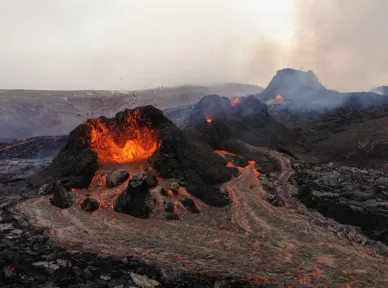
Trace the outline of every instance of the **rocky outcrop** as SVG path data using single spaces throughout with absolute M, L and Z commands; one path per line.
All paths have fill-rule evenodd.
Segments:
M 237 155 L 229 154 L 225 154 L 225 158 L 230 162 L 236 166 L 243 167 L 245 167 L 249 165 L 249 160 L 245 157 Z
M 81 205 L 81 209 L 88 212 L 93 212 L 99 209 L 100 205 L 99 201 L 93 198 L 91 198 L 87 197 L 82 203 Z
M 266 105 L 253 96 L 243 97 L 239 97 L 239 102 L 233 106 L 228 98 L 212 95 L 203 98 L 195 107 L 190 116 L 189 125 L 186 129 L 187 134 L 191 135 L 200 141 L 204 141 L 210 144 L 214 149 L 225 150 L 225 141 L 232 139 L 240 140 L 256 146 L 275 147 L 279 145 L 284 145 L 293 144 L 295 140 L 291 131 L 270 116 Z M 211 122 L 206 121 L 211 118 Z
M 91 182 L 96 172 L 98 171 L 99 167 L 97 160 L 97 155 L 91 148 L 79 149 L 66 146 L 47 168 L 41 172 L 29 178 L 30 181 L 37 187 L 51 182 L 58 181 L 67 189 L 76 188 L 87 188 Z
M 161 141 L 158 151 L 148 159 L 148 163 L 157 171 L 162 178 L 168 178 L 181 179 L 187 183 L 187 191 L 209 205 L 214 206 L 221 207 L 226 205 L 230 202 L 228 194 L 222 193 L 220 190 L 219 185 L 232 177 L 231 172 L 226 168 L 227 161 L 213 151 L 211 146 L 204 142 L 197 139 L 193 140 L 190 136 L 184 133 L 174 126 L 170 125 L 158 131 L 158 136 Z
M 106 177 L 106 183 L 108 188 L 112 188 L 117 186 L 125 182 L 130 177 L 130 173 L 126 170 L 120 169 L 115 171 L 114 171 Z
M 258 151 L 253 151 L 249 148 L 238 141 L 234 140 L 229 140 L 224 142 L 225 150 L 232 152 L 238 155 L 244 155 L 246 159 L 255 161 L 255 166 L 256 170 L 262 174 L 276 173 L 281 171 L 281 166 L 278 160 L 267 153 L 262 153 Z M 245 165 L 243 161 L 240 165 L 235 164 L 239 167 L 242 163 Z
M 129 181 L 127 189 L 120 194 L 114 205 L 114 209 L 116 212 L 123 213 L 136 217 L 141 218 L 148 218 L 152 211 L 152 206 L 150 202 L 150 196 L 149 189 L 155 186 L 156 184 L 150 176 L 145 173 L 141 173 L 136 175 Z M 151 179 L 153 181 L 148 181 Z
M 300 188 L 298 198 L 309 208 L 317 209 L 321 214 L 334 219 L 342 223 L 360 227 L 365 234 L 373 239 L 388 244 L 388 235 L 387 231 L 388 223 L 388 175 L 377 171 L 344 166 L 338 166 L 331 163 L 327 165 L 311 165 L 299 163 L 293 165 L 297 172 L 293 178 Z
M 176 182 L 172 182 L 174 183 L 171 183 L 170 187 L 171 191 L 175 194 L 178 194 L 179 190 L 179 184 Z
M 199 213 L 199 209 L 196 204 L 194 200 L 190 198 L 183 198 L 185 199 L 181 199 L 180 201 L 185 208 L 190 212 L 195 214 Z
M 50 201 L 51 204 L 60 208 L 63 209 L 71 207 L 74 204 L 75 200 L 75 196 L 70 192 L 69 192 L 62 186 L 58 183 L 56 183 L 52 186 L 52 190 L 53 196 Z

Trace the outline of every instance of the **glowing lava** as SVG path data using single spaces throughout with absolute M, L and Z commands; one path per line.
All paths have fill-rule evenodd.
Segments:
M 126 163 L 144 160 L 151 156 L 158 148 L 157 131 L 151 128 L 145 123 L 141 122 L 138 113 L 135 113 L 127 115 L 125 123 L 118 124 L 105 121 L 99 118 L 86 121 L 85 124 L 91 128 L 90 135 L 90 139 L 89 143 L 94 151 L 98 154 L 98 159 L 100 163 Z
M 212 121 L 212 119 L 211 118 L 207 118 L 206 121 L 207 123 L 211 123 Z
M 284 98 L 279 94 L 277 95 L 276 95 L 275 99 L 278 100 L 283 100 Z
M 240 100 L 238 97 L 231 100 L 231 105 L 233 106 L 237 105 L 240 101 Z

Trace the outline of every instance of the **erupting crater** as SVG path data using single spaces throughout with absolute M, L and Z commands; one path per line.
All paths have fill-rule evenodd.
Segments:
M 118 124 L 115 120 L 105 118 L 91 119 L 84 122 L 90 130 L 90 136 L 89 143 L 91 147 L 97 154 L 99 163 L 126 163 L 145 160 L 149 157 L 158 149 L 157 130 L 151 127 L 152 123 L 141 117 L 140 110 L 136 110 L 129 113 L 125 113 Z
M 231 172 L 226 166 L 228 162 L 216 154 L 210 145 L 193 141 L 169 120 L 164 116 L 163 112 L 153 106 L 149 105 L 131 109 L 127 109 L 118 113 L 112 118 L 100 117 L 96 119 L 89 119 L 77 127 L 71 132 L 66 145 L 48 168 L 36 177 L 34 185 L 39 186 L 58 180 L 65 189 L 94 187 L 95 181 L 101 178 L 104 173 L 119 168 L 129 171 L 132 177 L 134 173 L 153 171 L 158 178 L 175 179 L 187 183 L 187 191 L 209 205 L 220 207 L 229 204 L 228 195 L 220 190 L 219 185 L 233 177 Z M 101 183 L 100 187 L 105 187 L 105 183 Z

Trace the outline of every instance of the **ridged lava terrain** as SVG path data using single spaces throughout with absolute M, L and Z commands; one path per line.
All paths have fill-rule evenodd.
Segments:
M 386 150 L 384 98 L 375 103 L 376 93 L 348 95 L 342 106 L 326 111 L 314 111 L 300 115 L 301 110 L 294 109 L 300 101 L 294 94 L 305 89 L 317 99 L 325 93 L 337 94 L 324 88 L 313 72 L 279 71 L 261 96 L 272 101 L 267 105 L 254 96 L 228 98 L 216 95 L 204 96 L 197 104 L 167 113 L 180 119 L 168 119 L 162 111 L 150 105 L 123 110 L 110 118 L 103 116 L 87 120 L 72 130 L 69 136 L 36 138 L 0 143 L 1 172 L 0 177 L 0 258 L 2 287 L 335 287 L 388 287 L 388 217 L 386 206 L 388 183 L 385 164 Z M 268 107 L 281 101 L 285 105 L 294 105 L 293 109 L 272 111 Z M 185 124 L 183 129 L 176 127 L 177 122 Z

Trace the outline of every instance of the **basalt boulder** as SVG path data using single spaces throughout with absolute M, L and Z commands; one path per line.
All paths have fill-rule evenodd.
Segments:
M 63 209 L 71 207 L 74 204 L 75 200 L 75 195 L 70 192 L 69 192 L 62 186 L 58 183 L 55 183 L 52 187 L 53 196 L 50 200 L 51 204 L 60 208 Z
M 93 198 L 89 198 L 89 197 L 83 201 L 81 205 L 81 209 L 88 212 L 93 212 L 99 209 L 100 205 L 99 201 Z
M 116 212 L 123 213 L 139 218 L 148 218 L 152 211 L 152 206 L 150 202 L 150 197 L 149 188 L 155 183 L 147 181 L 147 173 L 141 173 L 134 176 L 128 183 L 127 189 L 120 194 L 114 205 L 114 209 Z
M 130 173 L 126 170 L 120 169 L 115 171 L 114 171 L 106 177 L 106 183 L 108 188 L 112 188 L 117 186 L 123 183 L 130 177 Z

